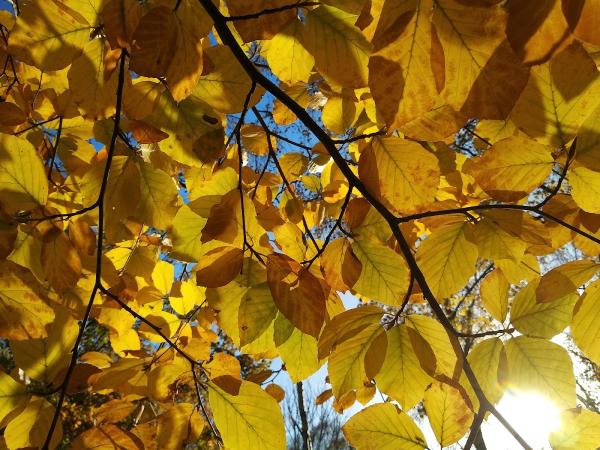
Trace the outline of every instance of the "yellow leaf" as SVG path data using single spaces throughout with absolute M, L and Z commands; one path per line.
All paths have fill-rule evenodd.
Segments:
M 42 398 L 33 397 L 26 407 L 15 417 L 8 423 L 4 431 L 4 438 L 9 449 L 17 449 L 31 447 L 41 448 L 45 441 L 54 415 L 55 409 L 49 402 Z M 49 444 L 49 448 L 56 448 L 62 439 L 62 421 L 59 415 L 52 438 Z
M 509 16 L 506 30 L 508 39 L 518 56 L 527 64 L 539 64 L 548 60 L 557 52 L 565 48 L 572 40 L 568 25 L 561 7 L 561 1 L 555 0 L 546 0 L 542 2 L 533 0 L 517 1 L 512 0 L 507 3 Z
M 573 293 L 577 293 L 578 289 L 600 271 L 600 265 L 591 260 L 580 260 L 566 263 L 555 268 L 543 275 L 536 290 L 536 301 L 539 303 L 549 302 Z
M 380 19 L 373 43 L 376 51 L 369 60 L 369 85 L 378 111 L 390 128 L 395 128 L 406 123 L 431 109 L 438 95 L 438 89 L 431 59 L 432 47 L 432 31 L 431 19 L 433 8 L 432 0 L 410 0 L 397 2 L 386 2 L 380 13 L 386 17 Z M 385 39 L 386 35 L 397 32 L 392 28 L 398 26 L 395 20 L 402 21 L 407 14 L 411 15 L 410 21 L 403 30 L 401 35 L 389 42 Z M 389 26 L 384 29 L 384 24 Z
M 427 366 L 424 359 L 429 357 L 424 354 L 423 344 L 418 341 L 424 341 L 425 345 L 429 347 L 428 351 L 433 353 L 435 360 L 434 372 L 429 375 L 446 375 L 447 377 L 454 378 L 454 373 L 461 367 L 457 360 L 456 354 L 446 330 L 441 323 L 436 320 L 426 316 L 420 315 L 411 315 L 406 318 L 406 325 L 410 328 L 411 340 L 415 353 L 421 362 L 421 365 L 425 370 Z
M 368 83 L 368 60 L 371 50 L 371 45 L 359 29 L 354 24 L 356 16 L 330 6 L 322 5 L 307 13 L 301 41 L 306 49 L 314 56 L 316 69 L 330 81 L 343 87 L 354 88 L 365 87 Z
M 497 337 L 478 342 L 468 354 L 468 361 L 487 399 L 493 404 L 497 403 L 502 397 L 504 393 L 504 387 L 501 383 L 506 369 L 506 358 L 503 343 Z M 478 400 L 466 376 L 460 381 L 469 393 L 472 403 L 478 405 Z
M 180 284 L 181 297 L 176 297 L 172 296 L 169 298 L 169 302 L 174 311 L 178 314 L 184 316 L 193 310 L 195 305 L 201 304 L 204 300 L 206 296 L 205 293 L 206 289 L 204 287 L 198 286 L 192 281 L 185 281 Z
M 14 212 L 21 210 L 26 210 L 45 205 L 48 194 L 48 184 L 44 167 L 32 144 L 25 140 L 11 135 L 0 134 L 0 200 L 7 211 Z
M 569 182 L 572 188 L 572 195 L 574 200 L 581 209 L 592 214 L 600 214 L 600 171 L 594 171 L 582 166 L 578 166 L 569 171 Z
M 557 146 L 566 145 L 578 132 L 580 126 L 597 105 L 600 97 L 600 84 L 597 70 L 593 61 L 580 44 L 574 43 L 545 64 L 533 67 L 528 83 L 514 107 L 510 117 L 517 126 L 530 136 L 542 143 Z
M 152 280 L 155 286 L 163 295 L 167 295 L 171 291 L 171 287 L 173 283 L 174 279 L 174 265 L 166 261 L 158 261 L 155 266 L 152 272 Z
M 390 329 L 387 333 L 388 344 L 384 362 L 379 373 L 376 377 L 377 388 L 399 403 L 403 410 L 408 411 L 422 399 L 426 387 L 431 381 L 431 377 L 421 368 L 419 360 L 413 349 L 408 329 L 404 324 Z
M 108 42 L 102 39 L 94 39 L 85 46 L 82 54 L 73 61 L 68 73 L 69 87 L 80 112 L 83 117 L 94 121 L 107 118 L 115 113 L 115 93 L 118 82 L 118 70 L 109 70 L 108 64 L 111 59 L 117 59 L 120 53 L 116 51 L 111 52 Z
M 435 382 L 426 390 L 424 402 L 429 422 L 441 447 L 445 447 L 456 442 L 465 434 L 469 427 L 473 418 L 473 412 L 459 391 L 453 387 L 447 384 L 439 382 Z
M 385 138 L 375 138 L 367 149 L 361 153 L 359 164 L 359 175 L 362 180 L 372 192 L 386 200 L 392 210 L 403 213 L 419 211 L 423 209 L 434 201 L 439 182 L 440 171 L 437 158 L 416 142 L 395 137 L 387 137 Z
M 258 450 L 284 450 L 286 440 L 282 415 L 276 400 L 254 383 L 246 381 L 242 381 L 238 396 L 232 396 L 213 384 L 208 384 L 209 399 L 216 425 L 222 437 L 225 448 L 236 449 L 243 449 L 250 448 Z
M 156 444 L 157 448 L 168 450 L 177 450 L 183 448 L 183 442 L 188 440 L 193 441 L 198 440 L 206 422 L 193 405 L 189 403 L 178 403 L 167 411 L 158 416 L 158 423 L 156 435 Z
M 322 113 L 322 120 L 326 128 L 335 133 L 339 134 L 343 134 L 350 128 L 351 128 L 357 118 L 357 114 L 361 112 L 360 110 L 357 111 L 356 104 L 354 100 L 345 96 L 331 96 L 323 108 Z
M 199 2 L 189 1 L 181 1 L 174 15 L 174 19 L 177 29 L 177 34 L 174 53 L 172 52 L 172 60 L 166 73 L 169 89 L 176 101 L 181 101 L 192 93 L 202 73 L 203 67 L 203 58 L 202 39 L 208 34 L 212 27 L 212 21 Z
M 299 20 L 295 19 L 283 30 L 277 34 L 270 40 L 266 56 L 267 61 L 274 74 L 284 83 L 291 84 L 298 82 L 305 82 L 309 79 L 314 63 L 314 58 L 304 47 L 300 39 L 302 27 L 303 26 Z
M 251 80 L 226 46 L 220 45 L 205 49 L 204 58 L 210 62 L 209 71 L 201 76 L 194 90 L 194 96 L 203 101 L 221 113 L 233 113 L 241 111 L 252 84 Z M 257 87 L 248 106 L 251 106 L 257 102 L 263 93 L 262 88 Z
M 527 80 L 527 70 L 521 66 L 505 38 L 506 13 L 499 5 L 490 6 L 466 5 L 454 0 L 436 1 L 432 19 L 444 53 L 436 58 L 444 58 L 437 62 L 445 67 L 445 87 L 442 94 L 451 107 L 471 117 L 486 119 L 506 119 Z
M 359 450 L 393 449 L 404 450 L 421 450 L 427 448 L 427 444 L 423 434 L 409 416 L 390 403 L 381 403 L 366 408 L 356 414 L 343 425 L 343 433 L 352 446 Z
M 275 14 L 260 14 L 259 17 L 235 22 L 235 27 L 244 42 L 250 42 L 256 40 L 265 40 L 273 37 L 292 20 L 294 20 L 296 13 L 294 9 L 285 9 Z M 264 10 L 286 6 L 290 4 L 288 0 L 238 0 L 227 4 L 230 15 L 240 15 L 261 13 Z
M 481 297 L 486 310 L 491 314 L 493 318 L 503 323 L 506 318 L 508 307 L 508 296 L 510 285 L 501 269 L 497 268 L 482 281 L 480 288 Z
M 177 38 L 177 30 L 175 22 L 175 17 L 170 8 L 163 6 L 158 6 L 151 9 L 141 18 L 133 36 L 133 42 L 131 54 L 131 69 L 138 74 L 143 76 L 154 77 L 164 76 L 169 68 L 175 49 Z
M 21 10 L 14 28 L 10 34 L 9 45 L 10 52 L 26 63 L 45 71 L 59 70 L 68 66 L 82 51 L 84 45 L 88 42 L 92 28 L 85 18 L 73 8 L 73 1 L 65 0 L 40 0 L 26 3 Z
M 385 331 L 377 322 L 356 333 L 336 346 L 330 356 L 328 362 L 328 372 L 334 395 L 339 399 L 353 390 L 360 389 L 370 382 L 379 372 L 383 363 L 387 346 L 387 337 Z
M 474 232 L 474 237 L 479 249 L 479 257 L 491 260 L 502 259 L 511 259 L 518 263 L 522 260 L 527 247 L 527 243 L 513 234 L 508 232 L 500 227 L 492 220 L 484 217 L 483 219 L 477 222 Z
M 529 391 L 538 392 L 552 400 L 560 408 L 567 408 L 574 407 L 576 402 L 575 389 L 575 381 L 571 359 L 565 349 L 559 345 L 543 339 L 521 336 L 508 340 L 505 346 L 508 363 L 508 374 L 507 381 L 511 387 L 523 391 Z
M 322 366 L 322 361 L 319 361 L 317 354 L 317 341 L 314 337 L 302 332 L 296 328 L 286 319 L 282 315 L 278 315 L 275 324 L 274 341 L 278 352 L 286 367 L 286 369 L 293 383 L 296 383 L 304 380 L 317 371 Z
M 60 372 L 66 369 L 70 361 L 73 348 L 79 329 L 77 321 L 71 317 L 70 312 L 65 308 L 59 308 L 52 326 L 49 330 L 47 338 L 16 341 L 11 342 L 15 362 L 17 366 L 25 371 L 26 375 L 45 384 L 52 384 Z
M 155 367 L 148 373 L 148 394 L 154 399 L 160 401 L 168 401 L 171 394 L 170 386 L 174 384 L 178 379 L 186 375 L 192 377 L 191 369 L 187 361 L 183 362 L 179 357 L 172 362 Z
M 574 315 L 571 323 L 571 327 L 573 338 L 584 354 L 598 364 L 600 364 L 600 329 L 598 326 L 598 320 L 600 320 L 600 282 L 596 281 L 592 285 L 588 286 L 576 307 Z
M 78 253 L 67 236 L 62 229 L 53 227 L 43 236 L 43 242 L 41 251 L 42 265 L 45 277 L 55 291 L 62 294 L 66 291 L 75 287 L 81 275 L 82 269 L 82 264 Z
M 0 422 L 12 411 L 21 405 L 27 398 L 27 393 L 26 386 L 17 382 L 11 377 L 3 371 L 0 374 Z
M 164 92 L 157 100 L 153 114 L 146 119 L 153 126 L 169 134 L 169 137 L 161 141 L 159 145 L 160 149 L 175 160 L 183 164 L 199 167 L 207 160 L 213 160 L 213 153 L 221 152 L 223 143 L 223 131 L 220 120 L 206 103 L 200 98 L 195 95 L 191 95 L 182 101 L 177 103 L 169 92 Z
M 203 229 L 206 224 L 207 220 L 194 212 L 186 205 L 182 205 L 177 212 L 173 220 L 172 227 L 172 236 L 173 248 L 172 255 L 184 261 L 191 261 L 195 262 L 201 259 L 203 252 L 201 249 L 202 245 L 200 239 Z
M 360 275 L 353 287 L 359 294 L 391 306 L 400 306 L 408 289 L 409 283 L 409 270 L 403 257 L 388 247 L 376 241 L 356 239 L 352 245 L 352 249 L 362 266 Z
M 436 230 L 420 244 L 417 250 L 417 261 L 426 278 L 430 288 L 439 301 L 455 293 L 465 285 L 473 273 L 478 255 L 478 248 L 471 240 L 471 227 L 468 222 L 457 222 L 445 226 Z
M 213 355 L 212 359 L 209 364 L 206 365 L 210 378 L 217 386 L 229 394 L 238 396 L 241 385 L 241 366 L 239 360 L 234 356 L 220 352 Z
M 144 449 L 144 445 L 139 438 L 129 431 L 124 430 L 113 424 L 108 424 L 98 427 L 89 429 L 78 435 L 71 444 L 73 449 L 80 450 L 110 450 L 115 448 L 131 450 L 140 450 Z
M 0 266 L 0 335 L 11 340 L 25 340 L 35 338 L 42 338 L 48 336 L 44 326 L 53 322 L 55 315 L 53 309 L 48 306 L 37 282 L 29 272 L 11 263 L 5 263 Z
M 475 178 L 481 187 L 491 196 L 496 199 L 508 202 L 513 202 L 525 197 L 545 180 L 550 173 L 554 162 L 550 152 L 551 148 L 519 135 L 502 139 L 490 147 L 481 158 L 471 159 L 466 164 L 464 170 Z
M 177 211 L 176 207 L 179 199 L 179 196 L 175 182 L 167 173 L 148 164 L 142 163 L 137 165 L 140 176 L 140 201 L 135 213 L 135 216 L 141 220 L 144 224 L 163 230 L 170 226 Z
M 279 157 L 279 162 L 282 169 L 287 179 L 291 182 L 299 179 L 301 175 L 305 172 L 308 165 L 308 158 L 304 155 L 300 153 L 289 152 Z
M 232 282 L 223 287 L 207 289 L 206 293 L 209 304 L 212 308 L 219 312 L 218 317 L 219 326 L 223 329 L 236 345 L 241 346 L 256 340 L 265 334 L 276 315 L 277 309 L 267 283 L 265 270 L 256 262 L 246 259 L 243 266 L 242 273 Z
M 337 315 L 327 323 L 319 338 L 318 349 L 318 355 L 319 359 L 326 358 L 333 349 L 340 343 L 355 335 L 364 329 L 379 325 L 384 312 L 381 308 L 375 305 L 366 305 L 364 306 L 345 311 Z
M 593 450 L 597 449 L 600 438 L 600 415 L 599 413 L 583 409 L 570 409 L 572 410 L 563 411 L 560 417 L 560 428 L 550 433 L 549 441 L 553 450 Z
M 562 331 L 567 327 L 571 320 L 573 308 L 578 299 L 578 294 L 574 292 L 569 293 L 563 297 L 542 303 L 536 302 L 536 290 L 540 282 L 539 279 L 530 281 L 524 288 L 523 287 L 515 297 L 512 304 L 511 313 L 511 322 L 518 331 L 529 336 L 540 337 L 549 339 Z
M 238 311 L 238 323 L 240 339 L 240 345 L 243 346 L 256 340 L 264 334 L 276 315 L 277 308 L 273 300 L 268 284 L 263 282 L 250 287 L 240 299 Z

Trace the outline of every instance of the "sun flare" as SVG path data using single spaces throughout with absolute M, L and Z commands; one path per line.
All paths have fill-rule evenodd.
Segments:
M 536 449 L 544 449 L 549 448 L 548 441 L 549 434 L 560 426 L 560 410 L 550 399 L 536 393 L 512 391 L 506 393 L 498 405 L 498 409 L 532 447 Z M 486 443 L 490 449 L 500 450 L 517 448 L 516 443 L 497 421 L 489 420 Z

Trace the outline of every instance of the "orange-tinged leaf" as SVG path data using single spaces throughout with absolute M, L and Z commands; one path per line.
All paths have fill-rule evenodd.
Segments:
M 188 403 L 178 403 L 167 411 L 158 416 L 158 421 L 156 441 L 157 448 L 171 450 L 181 449 L 185 441 L 194 441 L 198 439 L 206 422 L 192 404 Z
M 53 309 L 48 305 L 39 285 L 30 272 L 11 263 L 5 263 L 1 265 L 0 276 L 0 334 L 9 339 L 22 340 L 47 337 L 46 325 L 52 323 L 55 317 Z
M 267 266 L 267 274 L 269 286 L 275 303 L 280 311 L 292 324 L 303 332 L 315 337 L 319 336 L 325 317 L 325 303 L 327 296 L 322 281 L 295 261 L 284 255 L 275 254 L 269 256 Z
M 229 246 L 223 246 L 210 251 L 201 258 L 196 270 L 196 280 L 199 285 L 213 288 L 223 286 L 227 284 L 231 281 L 241 272 L 243 263 L 243 251 L 237 248 Z
M 509 15 L 507 26 L 507 37 L 518 56 L 527 64 L 540 64 L 550 59 L 552 55 L 563 49 L 572 42 L 572 37 L 566 20 L 561 9 L 561 0 L 547 0 L 541 1 L 521 0 L 517 1 L 511 0 L 507 5 Z
M 282 387 L 276 384 L 272 383 L 265 387 L 265 391 L 270 395 L 276 400 L 279 402 L 283 401 L 285 397 L 285 392 Z
M 140 4 L 135 0 L 108 0 L 104 6 L 101 13 L 104 31 L 111 46 L 114 49 L 121 47 L 125 48 L 130 46 L 133 35 L 143 14 L 143 10 Z

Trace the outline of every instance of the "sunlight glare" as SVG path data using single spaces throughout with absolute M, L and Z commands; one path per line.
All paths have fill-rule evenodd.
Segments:
M 549 448 L 548 441 L 549 434 L 560 426 L 560 410 L 552 401 L 545 397 L 535 393 L 514 391 L 507 392 L 498 405 L 498 409 L 509 422 L 534 449 L 544 449 Z M 484 432 L 489 449 L 510 449 L 517 448 L 516 443 L 504 429 L 502 425 L 494 419 L 490 419 Z

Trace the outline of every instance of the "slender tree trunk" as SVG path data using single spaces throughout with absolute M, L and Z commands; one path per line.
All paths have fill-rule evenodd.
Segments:
M 298 405 L 301 421 L 302 447 L 303 450 L 312 450 L 312 444 L 310 438 L 308 421 L 304 405 L 303 392 L 303 386 L 302 382 L 297 382 L 296 386 L 298 401 Z

